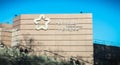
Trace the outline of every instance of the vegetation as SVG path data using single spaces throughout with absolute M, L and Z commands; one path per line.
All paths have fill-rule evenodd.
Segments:
M 19 49 L 15 48 L 0 48 L 0 65 L 67 65 L 71 64 L 68 62 L 64 62 L 66 61 L 62 62 L 58 61 L 53 58 L 51 58 L 47 56 L 44 55 L 40 56 L 30 55 L 23 52 L 20 52 Z
M 24 39 L 26 43 L 25 47 L 24 45 L 21 45 L 17 43 L 18 44 L 11 47 L 12 48 L 8 47 L 2 43 L 0 43 L 0 65 L 81 65 L 82 62 L 82 65 L 86 64 L 84 63 L 88 63 L 92 64 L 90 62 L 86 61 L 85 61 L 80 57 L 82 56 L 72 57 L 70 58 L 68 62 L 68 60 L 66 61 L 65 62 L 65 57 L 61 55 L 58 54 L 60 54 L 59 52 L 55 53 L 49 50 L 44 50 L 45 54 L 40 56 L 32 55 L 28 54 L 32 52 L 33 53 L 34 53 L 33 46 L 32 44 L 34 43 L 34 39 L 27 37 L 31 35 L 24 35 L 25 37 Z M 48 53 L 49 56 L 49 53 L 54 55 L 51 56 L 53 57 L 48 57 L 46 53 Z M 62 53 L 65 51 L 60 50 L 58 51 L 62 51 Z M 79 61 L 80 60 L 82 61 Z

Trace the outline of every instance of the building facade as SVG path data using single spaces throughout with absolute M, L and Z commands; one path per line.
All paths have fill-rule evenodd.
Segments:
M 2 43 L 9 47 L 11 46 L 11 44 L 12 40 L 11 42 L 12 36 L 12 25 L 8 24 L 0 24 L 0 43 Z
M 90 64 L 92 65 L 93 61 L 93 40 L 92 23 L 92 14 L 43 14 L 22 14 L 24 15 L 17 16 L 14 20 L 13 29 L 12 38 L 12 42 L 13 46 L 15 44 L 28 45 L 30 44 L 34 50 L 36 54 L 41 54 L 41 52 L 47 50 L 45 51 L 50 51 L 56 53 L 65 57 L 78 57 L 82 58 L 86 62 L 92 63 Z M 88 65 L 90 65 L 89 63 Z

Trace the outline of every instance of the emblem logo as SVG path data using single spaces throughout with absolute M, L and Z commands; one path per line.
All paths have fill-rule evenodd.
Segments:
M 48 28 L 48 24 L 50 21 L 50 19 L 45 17 L 44 15 L 40 15 L 39 18 L 34 19 L 34 23 L 35 23 L 37 31 L 38 30 L 42 30 L 40 29 L 47 30 Z M 44 23 L 44 25 L 40 24 L 40 22 Z

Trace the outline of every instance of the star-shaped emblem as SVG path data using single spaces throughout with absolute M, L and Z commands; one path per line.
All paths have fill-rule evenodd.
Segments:
M 50 19 L 45 17 L 44 15 L 40 15 L 39 18 L 34 19 L 34 23 L 36 24 L 36 29 L 39 30 L 41 29 L 46 30 L 48 29 L 48 24 L 50 21 Z M 40 25 L 40 22 L 45 22 L 44 25 Z

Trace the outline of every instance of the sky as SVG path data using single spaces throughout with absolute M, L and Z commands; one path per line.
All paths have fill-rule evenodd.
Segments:
M 0 23 L 6 23 L 13 24 L 13 20 L 15 16 L 13 15 L 28 14 L 71 14 L 75 13 L 78 14 L 82 11 L 84 13 L 92 13 L 93 17 L 93 37 L 94 41 L 96 39 L 110 41 L 116 42 L 114 43 L 109 43 L 105 45 L 109 45 L 120 46 L 120 43 L 116 43 L 118 42 L 120 42 L 120 11 L 120 0 L 0 0 Z

